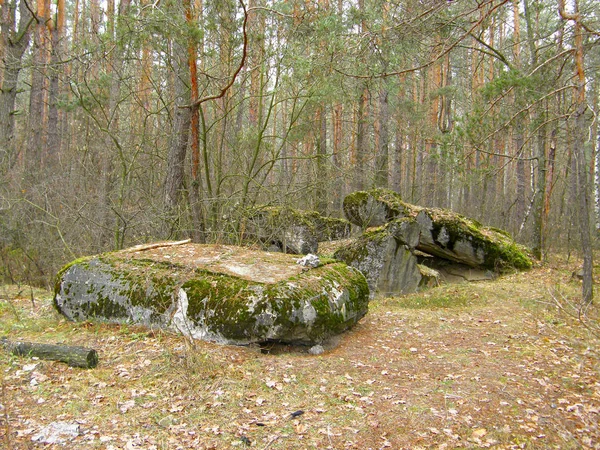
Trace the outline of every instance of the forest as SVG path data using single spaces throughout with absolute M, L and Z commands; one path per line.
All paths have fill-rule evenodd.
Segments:
M 119 0 L 0 0 L 0 277 L 5 281 L 49 287 L 58 268 L 72 258 L 161 239 L 191 238 L 196 242 L 239 244 L 243 236 L 244 218 L 255 205 L 283 205 L 341 218 L 341 200 L 350 192 L 375 187 L 391 188 L 410 203 L 453 210 L 510 233 L 541 259 L 551 251 L 583 251 L 589 282 L 583 296 L 591 300 L 591 252 L 600 218 L 599 134 L 600 3 L 590 0 L 462 0 L 280 0 Z
M 600 323 L 598 262 L 594 265 L 600 221 L 600 1 L 593 0 L 0 0 L 0 446 L 9 450 L 38 448 L 105 449 L 431 449 L 600 449 Z M 369 229 L 357 199 L 353 245 L 345 254 L 392 254 L 419 273 L 412 291 L 382 290 L 369 299 L 374 282 L 321 246 L 315 266 L 299 265 L 298 256 L 246 248 L 255 212 L 287 210 L 331 224 L 343 222 L 343 200 L 350 197 L 378 201 L 384 221 Z M 449 256 L 437 247 L 447 217 L 518 249 L 521 263 L 472 282 L 422 284 L 416 253 Z M 201 265 L 194 249 L 212 249 L 216 260 L 234 245 L 246 267 L 268 278 L 266 266 L 283 261 L 294 272 L 271 286 L 262 278 L 251 286 Z M 238 336 L 193 333 L 218 309 L 205 306 L 213 300 Z M 327 320 L 316 335 L 298 332 L 299 309 L 309 329 L 336 304 L 344 321 Z M 264 338 L 248 340 L 248 311 L 271 319 Z M 257 306 L 262 292 L 284 305 L 277 320 Z M 292 334 L 275 335 L 288 315 Z M 230 312 L 245 294 L 244 315 Z M 345 278 L 356 289 L 352 295 L 339 287 Z M 65 308 L 67 295 L 85 305 Z M 115 321 L 101 320 L 103 310 L 114 311 Z M 323 301 L 325 284 L 336 296 Z M 490 262 L 485 269 L 508 268 Z

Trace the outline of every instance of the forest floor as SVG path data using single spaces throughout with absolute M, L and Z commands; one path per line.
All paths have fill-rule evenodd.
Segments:
M 92 323 L 70 323 L 59 316 L 52 308 L 50 293 L 23 286 L 0 286 L 0 337 L 47 343 L 62 343 L 96 348 L 100 363 L 94 370 L 71 368 L 62 363 L 15 357 L 0 351 L 0 447 L 8 449 L 63 448 L 34 441 L 51 422 L 78 424 L 79 434 L 66 445 L 72 449 L 244 449 L 323 449 L 516 448 L 563 449 L 600 448 L 600 324 L 595 306 L 580 319 L 571 307 L 579 296 L 580 282 L 571 277 L 577 265 L 556 260 L 528 272 L 513 274 L 488 282 L 441 286 L 419 294 L 373 300 L 368 315 L 324 354 L 314 356 L 290 348 L 274 347 L 269 354 L 259 348 L 224 346 L 202 342 L 191 343 L 179 335 L 134 327 Z

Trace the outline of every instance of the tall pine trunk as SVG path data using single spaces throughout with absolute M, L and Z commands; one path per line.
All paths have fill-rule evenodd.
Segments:
M 578 0 L 574 1 L 574 13 L 570 14 L 566 12 L 564 0 L 559 0 L 559 11 L 562 19 L 574 21 L 574 33 L 573 44 L 575 51 L 575 77 L 577 84 L 575 95 L 575 111 L 572 147 L 573 156 L 575 160 L 575 189 L 577 194 L 580 237 L 583 256 L 583 267 L 582 300 L 583 305 L 591 305 L 593 298 L 593 258 L 590 217 L 591 213 L 590 186 L 589 179 L 588 162 L 585 151 L 585 143 L 587 130 L 586 123 L 586 114 L 587 108 L 585 86 L 586 82 L 584 64 L 583 32 Z
M 19 74 L 22 68 L 22 57 L 29 44 L 30 34 L 31 15 L 24 0 L 4 0 L 0 5 L 0 14 L 5 20 L 0 21 L 0 38 L 2 42 L 3 60 L 0 90 L 0 175 L 11 169 L 16 161 L 16 149 L 14 140 L 16 109 L 17 85 Z M 18 3 L 19 18 L 18 23 L 16 18 L 17 4 Z
M 48 116 L 48 141 L 47 145 L 49 158 L 52 162 L 60 152 L 61 142 L 60 112 L 58 106 L 60 91 L 60 76 L 62 72 L 61 60 L 62 56 L 62 41 L 64 32 L 65 20 L 65 0 L 57 0 L 57 7 L 56 18 L 51 24 L 50 35 L 52 48 L 50 58 L 50 74 Z
M 49 0 L 37 0 L 36 23 L 34 35 L 33 61 L 31 83 L 29 110 L 29 116 L 27 152 L 27 162 L 31 169 L 35 170 L 40 168 L 44 158 L 47 128 L 47 117 L 46 102 L 47 88 L 46 83 L 47 55 L 49 42 L 47 25 L 49 12 Z

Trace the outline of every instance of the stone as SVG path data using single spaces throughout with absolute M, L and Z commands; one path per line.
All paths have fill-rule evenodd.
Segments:
M 317 231 L 314 222 L 297 210 L 290 208 L 267 206 L 260 206 L 251 209 L 246 220 L 244 237 L 245 241 L 258 241 L 271 251 L 278 249 L 283 252 L 293 254 L 300 254 L 317 253 L 318 247 Z
M 417 266 L 421 274 L 421 281 L 418 287 L 426 288 L 438 286 L 442 280 L 442 276 L 439 271 L 422 264 L 418 264 Z
M 253 208 L 248 212 L 245 227 L 245 241 L 257 240 L 262 243 L 264 247 L 272 251 L 277 250 L 293 254 L 300 254 L 317 253 L 319 241 L 328 241 L 346 238 L 350 235 L 351 224 L 347 220 L 321 216 L 318 212 L 275 206 L 258 206 Z
M 389 295 L 415 292 L 422 282 L 423 277 L 418 266 L 418 261 L 413 252 L 414 246 L 418 243 L 419 229 L 417 223 L 410 219 L 403 219 L 389 223 L 382 227 L 370 229 L 347 246 L 342 248 L 335 252 L 334 257 L 358 269 L 366 276 L 372 299 L 376 291 L 384 295 Z
M 395 192 L 383 189 L 374 189 L 369 191 L 358 191 L 350 194 L 345 197 L 343 203 L 343 209 L 348 221 L 363 228 L 382 226 L 396 218 L 405 216 L 404 206 L 399 197 Z
M 515 269 L 524 270 L 532 267 L 532 261 L 525 248 L 515 243 L 508 233 L 491 227 L 485 227 L 476 221 L 448 210 L 422 207 L 403 202 L 397 193 L 384 189 L 354 192 L 344 199 L 344 212 L 350 222 L 363 228 L 363 234 L 356 239 L 338 248 L 332 255 L 363 272 L 368 281 L 372 298 L 377 291 L 384 295 L 409 293 L 428 286 L 435 286 L 440 282 L 475 281 L 491 279 L 498 272 Z
M 403 218 L 414 219 L 420 225 L 420 234 L 416 248 L 426 253 L 461 264 L 497 271 L 508 269 L 526 270 L 532 267 L 532 261 L 525 248 L 517 244 L 507 232 L 491 227 L 486 227 L 474 220 L 448 210 L 436 208 L 425 208 L 404 202 L 396 192 L 384 189 L 373 189 L 369 191 L 361 191 L 348 195 L 344 201 L 344 211 L 349 221 L 362 227 L 385 224 Z
M 320 355 L 320 354 L 324 353 L 325 350 L 323 346 L 319 344 L 316 345 L 311 347 L 308 351 L 309 354 L 314 355 Z
M 508 269 L 526 270 L 532 267 L 532 262 L 525 249 L 514 242 L 508 233 L 491 227 L 484 227 L 478 222 L 447 210 L 442 209 L 413 207 L 412 212 L 420 226 L 421 230 L 419 243 L 416 248 L 428 254 L 471 267 L 497 271 Z
M 82 258 L 67 265 L 57 275 L 54 303 L 59 312 L 71 320 L 100 320 L 119 323 L 127 323 L 171 329 L 193 338 L 224 343 L 245 345 L 270 341 L 313 345 L 350 328 L 367 313 L 369 292 L 366 279 L 359 271 L 333 259 L 321 259 L 317 268 L 306 267 L 296 263 L 297 257 L 288 254 L 263 252 L 236 246 L 163 243 Z
M 319 266 L 320 264 L 320 260 L 318 256 L 310 253 L 297 260 L 296 263 L 305 267 L 315 268 Z
M 44 444 L 63 444 L 79 436 L 80 432 L 80 424 L 74 423 L 57 421 L 51 423 L 45 427 L 38 433 L 32 437 L 32 441 Z
M 488 281 L 492 280 L 497 277 L 497 273 L 488 269 L 479 268 L 457 263 L 429 255 L 418 256 L 421 267 L 425 270 L 433 271 L 436 275 L 438 282 L 459 283 L 467 282 Z
M 351 231 L 351 223 L 345 219 L 322 216 L 315 212 L 311 216 L 316 228 L 318 242 L 322 242 L 333 241 L 343 239 L 350 237 Z

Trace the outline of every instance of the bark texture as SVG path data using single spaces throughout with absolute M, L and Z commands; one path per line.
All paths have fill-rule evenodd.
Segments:
M 95 368 L 98 363 L 98 355 L 96 350 L 79 346 L 57 345 L 16 341 L 12 342 L 3 337 L 0 342 L 4 349 L 17 356 L 31 357 L 35 357 L 46 360 L 59 361 L 67 364 L 72 367 L 91 368 Z

